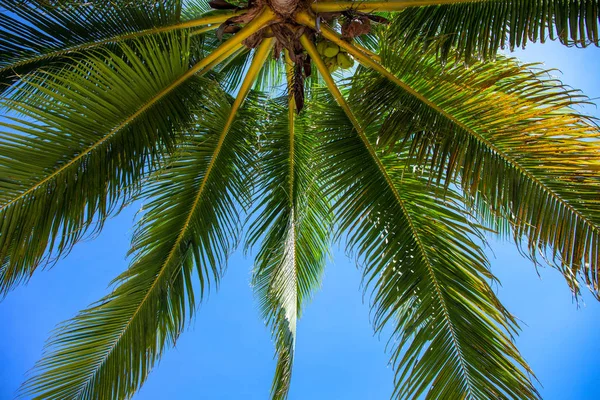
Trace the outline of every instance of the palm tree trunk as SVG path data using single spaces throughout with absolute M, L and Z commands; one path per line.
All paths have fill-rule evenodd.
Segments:
M 284 17 L 288 17 L 292 15 L 297 9 L 302 0 L 268 0 L 269 4 L 274 12 Z

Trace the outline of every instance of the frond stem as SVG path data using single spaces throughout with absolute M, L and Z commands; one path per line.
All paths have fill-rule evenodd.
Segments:
M 289 198 L 291 211 L 290 222 L 292 226 L 290 230 L 292 238 L 290 240 L 292 247 L 292 262 L 294 266 L 295 289 L 296 293 L 294 319 L 297 318 L 298 300 L 298 291 L 296 255 L 297 221 L 296 206 L 295 197 L 296 199 L 295 186 L 295 135 L 296 107 L 294 93 L 288 92 L 288 119 L 289 141 Z M 286 73 L 289 87 L 293 87 L 294 72 L 293 70 L 294 66 L 287 50 L 285 50 Z M 290 326 L 293 330 L 292 334 L 295 342 L 295 330 L 296 322 L 292 323 L 288 321 Z
M 294 152 L 295 118 L 295 104 L 294 95 L 292 91 L 293 87 L 294 73 L 294 65 L 287 50 L 285 50 L 286 75 L 288 86 L 288 126 L 290 145 L 290 153 L 289 157 L 290 163 L 289 177 L 290 205 L 294 207 L 293 200 L 294 174 Z
M 219 26 L 218 24 L 214 24 L 212 25 L 206 26 L 198 29 L 196 30 L 192 30 L 189 35 L 191 37 L 206 33 L 207 32 L 214 30 L 216 30 Z

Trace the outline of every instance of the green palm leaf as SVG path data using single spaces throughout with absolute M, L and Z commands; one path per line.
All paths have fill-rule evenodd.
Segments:
M 176 22 L 175 9 L 178 1 L 159 2 L 158 7 L 120 7 L 113 3 L 99 7 L 91 1 L 82 6 L 74 3 L 53 5 L 45 1 L 25 1 L 18 2 L 2 0 L 0 4 L 0 44 L 1 59 L 0 64 L 1 89 L 8 83 L 28 72 L 46 64 L 46 60 L 66 53 L 74 47 L 89 45 L 107 38 Z
M 394 17 L 387 40 L 393 40 L 404 46 L 421 43 L 426 47 L 432 46 L 437 49 L 441 60 L 465 60 L 468 64 L 480 59 L 494 59 L 499 49 L 523 47 L 529 42 L 545 41 L 548 37 L 552 40 L 557 40 L 566 45 L 577 45 L 583 47 L 590 44 L 599 45 L 598 27 L 600 20 L 600 3 L 596 0 L 530 0 L 519 2 L 500 0 L 483 0 L 461 3 L 407 8 Z
M 479 233 L 467 220 L 459 204 L 461 197 L 453 192 L 430 184 L 426 174 L 417 175 L 405 167 L 405 155 L 392 154 L 385 156 L 375 151 L 370 139 L 350 122 L 341 110 L 328 101 L 321 108 L 319 121 L 328 121 L 323 152 L 331 169 L 328 179 L 330 195 L 339 199 L 335 205 L 340 227 L 348 231 L 350 248 L 355 251 L 364 267 L 364 281 L 373 290 L 372 299 L 375 327 L 379 331 L 390 325 L 394 341 L 391 360 L 397 371 L 395 395 L 400 398 L 417 398 L 426 391 L 429 398 L 538 398 L 537 392 L 523 371 L 531 372 L 508 335 L 517 328 L 514 319 L 500 304 L 487 282 L 491 276 L 486 258 L 474 239 Z
M 271 14 L 265 12 L 234 37 L 224 43 L 193 66 L 189 66 L 189 41 L 187 35 L 170 34 L 165 47 L 154 38 L 141 39 L 136 46 L 121 45 L 123 52 L 128 55 L 127 60 L 106 51 L 103 57 L 81 62 L 73 69 L 50 75 L 51 90 L 38 83 L 39 76 L 32 76 L 16 97 L 5 99 L 6 108 L 14 112 L 24 114 L 26 119 L 14 119 L 15 123 L 0 125 L 20 133 L 5 132 L 6 143 L 2 150 L 3 183 L 0 210 L 4 222 L 0 228 L 0 293 L 4 293 L 17 283 L 28 278 L 49 251 L 63 254 L 83 235 L 96 218 L 100 229 L 104 219 L 119 202 L 127 198 L 128 187 L 137 184 L 140 177 L 165 150 L 169 151 L 178 130 L 194 117 L 189 108 L 194 106 L 194 98 L 202 89 L 193 85 L 196 74 L 204 74 L 242 46 L 241 42 L 264 24 Z M 47 140 L 58 146 L 53 153 L 46 145 Z M 31 147 L 41 155 L 32 159 Z M 159 107 L 167 113 L 151 113 Z M 123 103 L 114 103 L 115 97 Z M 33 125 L 29 119 L 38 120 Z
M 167 163 L 168 167 L 157 172 L 142 196 L 150 198 L 133 240 L 132 247 L 132 266 L 115 281 L 119 285 L 110 295 L 60 328 L 50 343 L 48 353 L 36 366 L 36 375 L 23 386 L 24 394 L 35 394 L 44 398 L 72 399 L 127 398 L 140 386 L 164 349 L 174 344 L 196 304 L 193 275 L 198 276 L 200 298 L 211 281 L 218 281 L 226 259 L 236 242 L 239 224 L 237 208 L 247 195 L 245 165 L 250 164 L 247 138 L 252 135 L 252 123 L 258 114 L 256 108 L 251 105 L 240 111 L 235 119 L 226 98 L 212 84 L 204 82 L 205 101 L 199 111 L 204 117 L 198 120 L 188 138 Z
M 532 259 L 542 253 L 555 260 L 575 292 L 579 291 L 577 281 L 580 276 L 596 294 L 599 286 L 598 273 L 600 259 L 595 249 L 600 226 L 600 211 L 597 195 L 600 185 L 597 175 L 600 166 L 597 162 L 599 130 L 593 122 L 577 113 L 572 107 L 587 100 L 580 93 L 569 89 L 543 71 L 520 65 L 513 60 L 502 58 L 492 64 L 478 63 L 467 70 L 454 62 L 441 67 L 432 54 L 424 58 L 410 49 L 401 50 L 394 46 L 384 52 L 384 63 L 396 74 L 383 77 L 376 73 L 367 73 L 354 88 L 357 94 L 356 101 L 361 104 L 361 88 L 371 88 L 364 112 L 368 120 L 384 118 L 379 136 L 382 146 L 402 147 L 409 144 L 421 163 L 429 163 L 436 174 L 436 179 L 446 179 L 447 184 L 458 178 L 464 190 L 472 196 L 480 212 L 488 223 L 505 231 L 510 226 L 518 243 L 525 237 Z
M 127 42 L 139 37 L 186 29 L 192 27 L 222 22 L 235 13 L 212 13 L 200 18 L 207 8 L 198 5 L 186 6 L 186 15 L 191 17 L 186 21 L 180 21 L 180 0 L 163 0 L 155 2 L 142 2 L 137 6 L 123 6 L 115 2 L 86 2 L 82 4 L 71 2 L 59 2 L 55 4 L 39 0 L 14 2 L 2 0 L 0 6 L 0 22 L 0 94 L 23 77 L 40 69 L 60 69 L 66 64 L 70 64 L 99 48 L 108 48 L 115 53 L 121 48 L 115 44 Z
M 270 124 L 264 129 L 267 133 L 261 142 L 259 158 L 262 162 L 257 166 L 260 173 L 257 184 L 260 199 L 254 208 L 262 211 L 254 216 L 247 243 L 253 245 L 262 240 L 256 259 L 253 275 L 253 282 L 263 316 L 272 327 L 278 358 L 272 390 L 272 399 L 287 399 L 291 377 L 295 346 L 297 322 L 303 306 L 320 284 L 326 258 L 330 226 L 329 206 L 317 180 L 316 170 L 315 133 L 305 129 L 304 121 L 296 117 L 293 97 L 289 93 L 289 99 L 274 100 L 270 103 L 268 119 Z
M 130 196 L 145 169 L 154 163 L 163 151 L 173 148 L 177 130 L 192 120 L 191 110 L 201 90 L 192 79 L 169 94 L 162 91 L 189 69 L 189 42 L 185 36 L 172 35 L 160 39 L 146 39 L 120 48 L 126 60 L 108 51 L 103 51 L 59 73 L 46 73 L 29 77 L 18 87 L 16 98 L 3 100 L 3 105 L 9 109 L 8 120 L 0 123 L 3 130 L 0 137 L 0 212 L 3 221 L 0 230 L 0 259 L 6 260 L 0 272 L 0 292 L 4 293 L 21 280 L 26 279 L 49 251 L 65 252 L 81 237 L 96 219 L 98 230 L 111 211 Z M 159 113 L 146 112 L 152 105 L 166 111 Z

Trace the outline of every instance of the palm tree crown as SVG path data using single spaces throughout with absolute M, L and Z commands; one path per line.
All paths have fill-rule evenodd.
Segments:
M 278 360 L 271 393 L 274 399 L 286 399 L 290 385 L 298 317 L 320 281 L 331 241 L 343 239 L 361 266 L 365 288 L 370 294 L 375 331 L 391 331 L 391 362 L 396 371 L 394 398 L 538 398 L 532 372 L 511 341 L 519 326 L 489 287 L 493 278 L 482 248 L 485 230 L 511 237 L 533 262 L 550 263 L 563 273 L 575 296 L 584 284 L 598 297 L 600 260 L 599 131 L 594 120 L 573 110 L 588 98 L 565 86 L 535 65 L 523 65 L 498 53 L 500 49 L 548 38 L 582 46 L 598 42 L 599 2 L 595 0 L 395 0 L 386 1 L 240 0 L 150 0 L 99 2 L 0 0 L 0 104 L 4 116 L 0 121 L 0 294 L 5 295 L 41 267 L 67 253 L 80 239 L 102 229 L 103 221 L 136 199 L 145 202 L 131 244 L 129 268 L 114 280 L 114 291 L 57 328 L 44 355 L 20 390 L 22 395 L 43 399 L 128 399 L 139 389 L 163 351 L 174 344 L 208 288 L 219 282 L 229 253 L 241 242 L 257 250 L 252 281 L 261 311 L 272 330 Z

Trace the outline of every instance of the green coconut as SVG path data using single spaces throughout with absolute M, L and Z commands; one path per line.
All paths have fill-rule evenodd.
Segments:
M 327 46 L 327 41 L 321 40 L 323 41 L 318 42 L 316 47 L 319 54 L 324 55 L 324 52 Z
M 325 57 L 323 60 L 326 66 L 330 73 L 331 73 L 337 70 L 338 69 L 337 58 L 338 57 Z
M 323 53 L 324 56 L 329 57 L 336 57 L 340 50 L 339 46 L 333 43 L 329 42 Z
M 354 61 L 352 57 L 350 57 L 347 53 L 341 52 L 340 51 L 337 55 L 337 63 L 341 68 L 346 69 L 350 68 L 354 65 Z

